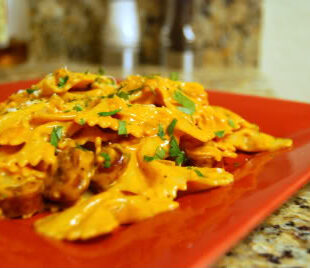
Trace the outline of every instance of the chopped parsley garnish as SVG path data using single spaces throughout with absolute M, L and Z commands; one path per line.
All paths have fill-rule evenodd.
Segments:
M 99 112 L 98 115 L 101 116 L 111 116 L 116 114 L 122 110 L 120 109 L 116 109 L 118 110 L 114 110 L 109 112 Z
M 73 110 L 78 111 L 78 112 L 83 110 L 82 106 L 78 104 L 74 106 L 73 109 Z
M 146 156 L 146 154 L 144 157 L 144 161 L 149 162 L 153 161 L 154 159 L 154 157 L 150 156 Z
M 69 76 L 64 76 L 66 77 L 61 77 L 59 78 L 58 87 L 62 88 L 63 87 L 64 87 L 67 82 L 69 78 Z
M 99 67 L 98 71 L 99 75 L 104 75 L 105 74 L 105 70 L 101 67 Z
M 177 107 L 177 109 L 187 114 L 192 115 L 195 111 L 195 103 L 189 99 L 189 98 L 184 95 L 179 91 L 175 91 L 173 97 L 180 105 L 182 105 L 181 107 Z
M 57 148 L 58 147 L 58 143 L 60 140 L 62 136 L 62 131 L 63 127 L 61 126 L 55 126 L 57 127 L 53 127 L 53 129 L 51 133 L 50 139 L 50 143 L 55 147 Z
M 127 135 L 126 121 L 119 121 L 118 134 L 119 135 Z
M 233 165 L 235 167 L 240 167 L 240 163 L 238 162 L 234 162 Z
M 85 119 L 81 118 L 79 121 L 80 126 L 81 125 L 85 125 L 86 122 Z
M 89 70 L 87 70 L 83 73 L 85 74 L 89 74 Z
M 223 130 L 218 131 L 214 132 L 215 135 L 219 138 L 220 138 L 224 137 L 225 131 Z
M 174 158 L 176 163 L 178 166 L 183 165 L 181 164 L 187 160 L 184 150 L 182 152 L 179 146 L 175 137 L 173 135 L 169 143 L 170 147 L 169 152 L 170 157 Z
M 71 111 L 69 110 L 66 110 L 62 112 L 67 113 Z
M 163 140 L 165 140 L 164 136 L 165 136 L 164 130 L 162 125 L 160 123 L 158 127 L 158 131 L 157 135 Z
M 232 126 L 230 127 L 235 128 L 236 127 L 234 121 L 230 119 L 228 121 L 229 126 Z
M 116 94 L 117 96 L 126 100 L 130 99 L 129 98 L 129 94 L 123 91 L 121 91 Z
M 200 177 L 205 177 L 201 172 L 200 170 L 196 169 L 192 170 Z
M 171 136 L 173 135 L 175 126 L 176 126 L 177 120 L 178 119 L 173 119 L 171 123 L 168 125 L 167 130 L 168 135 Z
M 174 72 L 170 73 L 170 79 L 174 81 L 180 80 L 179 79 L 179 73 L 177 72 Z
M 108 153 L 103 152 L 100 154 L 104 159 L 105 160 L 103 166 L 106 168 L 110 168 L 111 166 L 111 159 Z
M 192 166 L 188 166 L 187 169 L 192 170 L 200 177 L 205 177 L 201 172 L 201 171 L 197 169 L 193 169 L 193 167 Z
M 140 91 L 145 87 L 142 86 L 140 87 L 129 91 L 129 93 L 130 95 L 136 93 Z
M 146 156 L 145 154 L 144 159 L 146 162 L 150 162 L 154 160 L 161 160 L 165 158 L 165 154 L 166 154 L 165 150 L 161 147 L 160 146 L 156 148 L 155 155 L 153 156 Z
M 127 92 L 123 91 L 118 91 L 120 92 L 116 93 L 117 96 L 126 100 L 128 100 L 130 95 L 131 95 L 142 90 L 143 88 L 144 87 L 140 87 L 135 89 L 134 89 Z
M 26 91 L 29 95 L 30 94 L 34 93 L 37 89 L 26 89 Z

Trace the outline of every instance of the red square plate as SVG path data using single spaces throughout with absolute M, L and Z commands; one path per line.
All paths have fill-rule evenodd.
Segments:
M 307 182 L 310 176 L 310 105 L 302 103 L 216 92 L 210 92 L 210 102 L 215 105 L 220 105 L 228 108 L 242 115 L 247 119 L 260 125 L 263 131 L 277 136 L 290 137 L 294 139 L 294 148 L 288 151 L 272 154 L 262 154 L 249 161 L 236 175 L 243 178 L 238 180 L 232 185 L 186 196 L 180 197 L 180 208 L 138 223 L 122 227 L 112 234 L 85 242 L 73 243 L 51 240 L 40 236 L 33 231 L 32 224 L 35 219 L 21 220 L 0 220 L 0 267 L 145 267 L 207 267 L 244 236 L 299 188 Z M 0 91 L 2 100 L 15 90 L 29 86 L 32 81 L 0 85 Z

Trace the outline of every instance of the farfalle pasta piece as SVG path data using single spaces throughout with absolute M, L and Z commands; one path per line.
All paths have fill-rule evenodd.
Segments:
M 53 128 L 58 126 L 63 128 L 63 132 L 64 134 L 68 125 L 63 123 L 52 122 L 39 126 L 33 130 L 31 134 L 25 142 L 25 144 L 18 150 L 13 153 L 7 150 L 0 150 L 0 167 L 2 168 L 9 167 L 14 168 L 14 166 L 24 167 L 28 165 L 36 166 L 42 161 L 49 166 L 53 166 L 57 163 L 57 158 L 55 154 L 55 147 L 51 144 L 50 139 Z
M 19 145 L 24 143 L 28 139 L 31 134 L 31 127 L 30 122 L 32 115 L 35 111 L 42 110 L 45 105 L 44 103 L 37 103 L 30 106 L 27 106 L 22 109 L 16 109 L 9 110 L 4 114 L 0 116 L 0 145 Z
M 179 204 L 169 199 L 154 199 L 150 200 L 143 196 L 129 195 L 116 191 L 108 191 L 94 196 L 77 204 L 63 212 L 49 216 L 40 220 L 35 223 L 35 227 L 38 232 L 55 239 L 78 240 L 76 239 L 83 240 L 112 232 L 115 229 L 121 224 L 131 223 L 145 219 L 162 212 L 175 209 Z
M 276 151 L 284 148 L 288 148 L 292 146 L 292 140 L 280 138 L 276 138 L 268 134 L 262 133 L 255 129 L 242 129 L 224 138 L 224 143 L 231 144 L 236 147 L 236 149 L 247 152 Z
M 48 75 L 35 86 L 35 88 L 39 88 L 42 92 L 42 96 L 49 96 L 55 93 L 64 93 L 74 88 L 78 90 L 81 89 L 92 88 L 94 82 L 94 86 L 96 89 L 100 85 L 100 81 L 115 85 L 115 81 L 110 78 L 105 76 L 88 73 L 75 73 L 71 72 L 65 68 L 63 68 L 56 71 L 52 74 Z

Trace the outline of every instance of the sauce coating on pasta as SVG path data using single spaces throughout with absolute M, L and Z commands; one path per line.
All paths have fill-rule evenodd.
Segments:
M 202 85 L 192 82 L 175 81 L 161 76 L 130 76 L 118 83 L 112 76 L 88 73 L 75 73 L 64 68 L 56 71 L 28 89 L 19 91 L 0 104 L 0 214 L 4 217 L 29 217 L 38 212 L 49 209 L 56 212 L 35 222 L 35 228 L 39 233 L 57 239 L 75 240 L 86 239 L 109 233 L 120 225 L 139 221 L 178 207 L 177 197 L 178 191 L 194 192 L 231 184 L 234 180 L 233 174 L 225 170 L 225 160 L 237 157 L 239 152 L 253 153 L 278 150 L 292 146 L 292 141 L 288 139 L 276 138 L 259 131 L 258 126 L 247 121 L 238 115 L 224 108 L 210 105 L 208 101 L 208 96 Z

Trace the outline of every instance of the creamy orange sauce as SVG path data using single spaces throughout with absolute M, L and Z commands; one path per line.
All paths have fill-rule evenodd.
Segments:
M 136 75 L 117 83 L 113 77 L 96 74 L 73 73 L 65 69 L 59 69 L 29 89 L 20 91 L 1 104 L 0 119 L 0 208 L 5 216 L 16 198 L 22 198 L 23 186 L 17 186 L 17 176 L 24 184 L 28 181 L 39 181 L 42 186 L 36 196 L 44 201 L 52 201 L 59 205 L 60 211 L 37 221 L 34 228 L 40 233 L 53 238 L 70 240 L 87 239 L 111 232 L 120 225 L 139 221 L 179 207 L 176 199 L 178 191 L 199 191 L 230 184 L 234 181 L 233 175 L 217 165 L 225 158 L 236 158 L 239 151 L 248 152 L 273 151 L 292 146 L 292 141 L 288 139 L 275 138 L 259 131 L 258 127 L 225 108 L 213 106 L 208 103 L 208 96 L 203 86 L 197 83 L 177 81 L 158 76 L 149 77 Z M 39 209 L 33 208 L 28 214 L 37 213 Z M 18 191 L 9 191 L 18 187 Z

